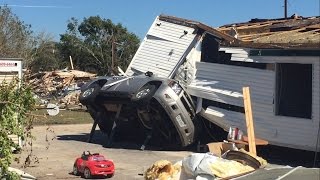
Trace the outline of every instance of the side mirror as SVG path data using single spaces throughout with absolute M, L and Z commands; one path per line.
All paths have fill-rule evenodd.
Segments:
M 149 77 L 153 76 L 153 73 L 149 71 L 148 71 L 144 74 Z

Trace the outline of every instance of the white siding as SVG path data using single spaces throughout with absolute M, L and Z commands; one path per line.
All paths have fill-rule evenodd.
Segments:
M 245 48 L 234 48 L 226 47 L 222 47 L 218 50 L 220 51 L 224 51 L 226 53 L 231 53 L 232 55 L 231 54 L 231 59 L 229 60 L 234 61 L 239 61 L 250 62 L 254 62 L 252 61 L 254 60 L 249 58 L 249 54 L 250 50 Z
M 274 82 L 273 84 L 274 75 L 273 71 L 244 67 L 226 65 L 222 64 L 211 63 L 197 62 L 196 66 L 197 68 L 196 77 L 194 81 L 188 86 L 188 90 L 190 94 L 195 95 L 200 92 L 204 94 L 199 96 L 201 97 L 225 103 L 243 107 L 242 91 L 242 87 L 249 86 L 251 93 L 251 97 L 255 99 L 254 103 L 258 103 L 268 105 L 272 104 L 273 102 Z
M 304 63 L 309 63 L 313 64 L 312 115 L 312 119 L 308 119 L 280 116 L 275 115 L 273 102 L 274 98 L 275 84 L 275 71 L 263 70 L 251 68 L 201 62 L 197 63 L 197 68 L 196 77 L 188 88 L 190 94 L 203 98 L 243 107 L 242 90 L 242 86 L 249 86 L 251 95 L 255 132 L 256 136 L 268 140 L 271 144 L 307 150 L 315 150 L 317 136 L 317 132 L 319 127 L 319 95 L 319 78 L 320 64 L 318 60 L 313 57 L 305 58 L 300 60 Z M 214 121 L 225 128 L 229 126 L 237 126 L 245 131 L 245 119 L 244 114 L 215 107 L 209 107 L 201 113 L 207 118 Z M 288 57 L 274 57 L 271 61 L 280 63 L 283 62 L 288 62 Z
M 134 73 L 133 69 L 143 72 L 151 71 L 161 77 L 168 77 L 183 56 L 183 55 L 194 39 L 196 35 L 193 33 L 195 29 L 188 27 L 167 22 L 161 21 L 157 18 L 151 27 L 127 69 L 126 74 L 133 75 Z
M 0 85 L 4 81 L 7 83 L 9 83 L 13 80 L 17 78 L 21 79 L 22 77 L 22 59 L 0 59 Z M 21 139 L 16 135 L 12 135 L 14 134 L 8 136 L 13 140 L 13 142 L 21 146 Z
M 0 74 L 0 83 L 2 83 L 4 81 L 8 83 L 15 79 L 16 78 L 18 78 L 18 73 L 14 74 L 10 73 L 6 73 L 4 74 Z

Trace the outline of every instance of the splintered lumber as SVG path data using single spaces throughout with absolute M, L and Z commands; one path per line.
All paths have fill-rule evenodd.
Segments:
M 239 41 L 240 46 L 254 48 L 272 48 L 276 47 L 289 48 L 319 48 L 320 38 L 319 39 L 320 29 L 320 25 L 319 23 L 320 17 L 308 17 L 294 16 L 294 15 L 289 18 L 283 19 L 253 19 L 248 22 L 242 23 L 235 23 L 222 26 L 216 29 L 219 31 L 226 34 L 233 35 L 233 32 L 236 31 L 236 36 Z
M 80 83 L 84 83 L 95 77 L 97 75 L 92 73 L 76 70 L 70 70 L 64 69 L 62 70 L 58 70 L 47 72 L 40 72 L 29 76 L 28 83 L 31 85 L 34 92 L 38 97 L 43 98 L 58 98 L 61 104 L 69 105 L 70 104 L 75 105 L 80 103 L 78 100 L 78 95 L 71 92 L 74 91 L 80 93 L 78 85 Z
M 71 69 L 74 70 L 72 57 L 70 55 L 69 57 L 70 61 Z
M 254 130 L 253 118 L 251 104 L 250 92 L 249 87 L 243 87 L 243 94 L 245 111 L 245 115 L 247 131 L 248 136 L 249 152 L 255 155 L 257 155 L 256 150 L 256 146 Z
M 75 76 L 76 75 L 72 75 L 72 76 L 67 77 L 63 79 L 63 83 L 65 86 L 69 86 L 73 80 Z
M 96 76 L 96 74 L 94 74 L 90 73 L 77 70 L 71 70 L 67 71 L 56 71 L 52 72 L 52 74 L 60 77 L 60 78 L 64 78 L 68 77 L 73 76 L 76 78 L 91 78 Z

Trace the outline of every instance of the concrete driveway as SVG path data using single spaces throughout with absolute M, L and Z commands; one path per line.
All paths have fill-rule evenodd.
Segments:
M 111 159 L 115 162 L 116 170 L 115 176 L 111 179 L 119 179 L 123 180 L 128 179 L 143 179 L 142 175 L 145 170 L 152 165 L 155 161 L 163 159 L 169 160 L 173 163 L 192 153 L 187 151 L 163 151 L 147 150 L 141 151 L 137 145 L 126 143 L 114 144 L 112 148 L 106 148 L 101 145 L 105 142 L 105 136 L 99 132 L 98 130 L 92 143 L 87 143 L 86 140 L 88 139 L 91 128 L 91 124 L 74 124 L 70 125 L 38 126 L 31 131 L 36 138 L 33 142 L 33 147 L 32 151 L 35 156 L 32 157 L 33 161 L 24 171 L 40 179 L 82 179 L 81 177 L 72 175 L 71 173 L 74 161 L 84 151 L 96 152 L 102 154 Z M 25 151 L 18 155 L 21 159 L 19 164 L 14 163 L 12 166 L 20 169 L 24 161 L 26 156 L 30 152 L 30 148 L 29 151 Z M 38 163 L 33 162 L 38 160 Z

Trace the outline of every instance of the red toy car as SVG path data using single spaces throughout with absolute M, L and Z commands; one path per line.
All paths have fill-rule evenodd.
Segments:
M 76 160 L 73 167 L 73 173 L 74 175 L 78 175 L 83 174 L 84 178 L 88 179 L 95 175 L 103 175 L 108 177 L 109 178 L 113 176 L 115 172 L 115 168 L 114 164 L 112 160 L 106 160 L 104 156 L 97 153 L 91 154 L 88 150 L 87 152 L 83 152 L 82 156 L 76 159 Z

